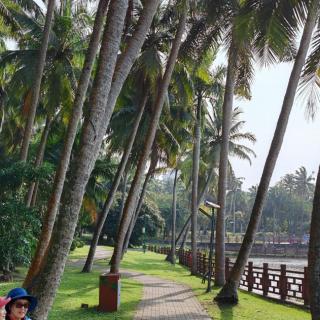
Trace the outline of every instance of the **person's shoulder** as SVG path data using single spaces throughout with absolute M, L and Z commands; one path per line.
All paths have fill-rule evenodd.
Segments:
M 26 316 L 25 319 L 26 320 L 32 320 L 32 319 Z

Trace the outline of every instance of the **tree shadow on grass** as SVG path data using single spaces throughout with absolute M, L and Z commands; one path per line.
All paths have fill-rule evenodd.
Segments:
M 49 316 L 49 320 L 73 319 L 91 320 L 98 319 L 108 320 L 121 319 L 121 320 L 132 319 L 132 316 L 136 309 L 137 305 L 139 301 L 133 301 L 126 303 L 125 307 L 121 306 L 117 312 L 106 313 L 98 311 L 97 306 L 87 308 L 83 308 L 64 310 L 63 309 L 57 310 L 52 310 Z
M 221 304 L 217 304 L 219 308 L 221 317 L 221 320 L 233 320 L 233 310 L 234 306 L 232 305 Z

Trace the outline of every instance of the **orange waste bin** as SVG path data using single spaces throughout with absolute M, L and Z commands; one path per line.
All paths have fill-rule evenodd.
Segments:
M 99 296 L 99 305 L 98 310 L 104 312 L 109 312 L 118 311 L 120 304 L 120 274 L 104 273 L 100 275 Z

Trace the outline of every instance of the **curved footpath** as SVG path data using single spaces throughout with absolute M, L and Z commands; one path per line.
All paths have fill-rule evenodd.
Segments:
M 161 279 L 153 276 L 149 276 L 144 274 L 131 272 L 124 272 L 125 275 L 143 283 L 143 297 L 138 306 L 138 309 L 134 317 L 134 320 L 170 320 L 211 320 L 211 319 L 204 310 L 201 305 L 195 297 L 191 289 L 186 286 L 170 281 Z
M 143 297 L 139 304 L 133 320 L 212 320 L 210 318 L 194 295 L 191 289 L 187 286 L 170 281 L 136 272 L 127 270 L 123 270 L 122 273 L 126 276 L 142 283 L 143 285 Z M 101 248 L 98 248 L 94 259 L 103 259 L 110 256 L 110 252 L 106 251 Z M 79 260 L 72 263 L 72 264 L 82 266 L 83 262 Z

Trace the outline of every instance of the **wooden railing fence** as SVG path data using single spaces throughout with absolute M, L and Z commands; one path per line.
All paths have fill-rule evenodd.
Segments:
M 309 294 L 308 271 L 306 266 L 303 271 L 289 270 L 285 264 L 280 264 L 280 269 L 270 268 L 268 263 L 264 263 L 262 267 L 253 265 L 253 262 L 249 262 L 245 269 L 244 273 L 240 282 L 240 288 L 248 291 L 257 293 L 267 297 L 274 298 L 283 301 L 296 303 L 300 304 L 309 305 Z M 198 251 L 197 254 L 197 274 L 202 277 L 205 277 L 208 271 L 208 257 L 205 253 Z M 179 263 L 191 269 L 192 260 L 191 251 L 187 250 L 176 251 L 179 258 Z M 163 254 L 168 254 L 170 251 L 170 247 L 149 246 L 148 249 L 153 252 Z M 231 270 L 234 264 L 228 257 L 225 261 L 226 278 L 228 279 Z M 213 273 L 212 278 L 214 278 L 214 260 L 213 263 Z

